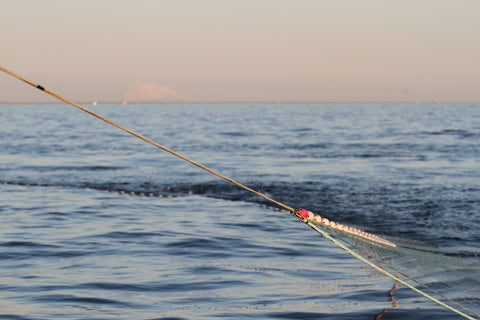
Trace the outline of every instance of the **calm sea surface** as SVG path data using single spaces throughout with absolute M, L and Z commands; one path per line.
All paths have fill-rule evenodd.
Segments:
M 350 256 L 287 213 L 274 209 L 269 203 L 66 104 L 16 105 L 2 104 L 0 114 L 0 319 L 411 319 L 463 319 L 400 285 L 396 290 L 393 281 Z M 339 222 L 354 225 L 405 245 L 387 259 L 407 267 L 406 273 L 471 309 L 470 316 L 480 312 L 480 104 L 331 104 L 99 105 L 91 108 L 105 116 L 219 172 L 293 207 L 303 207 Z M 366 255 L 377 250 L 373 246 L 362 248 Z

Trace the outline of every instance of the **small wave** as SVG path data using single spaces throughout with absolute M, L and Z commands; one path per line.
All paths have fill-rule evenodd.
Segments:
M 102 237 L 116 239 L 127 239 L 131 238 L 150 237 L 157 237 L 164 236 L 166 235 L 162 233 L 150 232 L 125 232 L 115 231 L 117 232 L 112 232 L 104 234 L 99 235 L 95 235 L 92 237 Z
M 173 282 L 169 283 L 163 282 L 153 282 L 136 284 L 128 283 L 95 282 L 76 285 L 75 288 L 82 289 L 89 289 L 113 291 L 149 292 L 192 291 L 198 291 L 222 289 L 227 287 L 248 285 L 248 282 L 237 280 L 218 280 L 216 281 L 207 281 L 187 282 L 183 283 L 179 282 Z
M 129 306 L 129 304 L 121 301 L 110 299 L 94 297 L 87 297 L 71 295 L 57 294 L 53 294 L 49 295 L 43 295 L 30 298 L 35 301 L 43 302 L 56 303 L 72 303 L 70 302 L 93 304 L 111 305 L 122 306 Z
M 1 314 L 0 312 L 0 318 L 3 319 L 21 320 L 33 320 L 38 319 L 40 318 L 24 317 L 19 315 L 11 314 Z
M 480 258 L 480 252 L 472 252 L 464 251 L 461 251 L 457 252 L 444 252 L 443 254 L 447 256 L 459 257 L 468 258 Z
M 115 170 L 119 170 L 126 169 L 126 167 L 118 166 L 62 166 L 46 166 L 32 165 L 27 166 L 23 166 L 18 169 L 25 170 L 29 170 L 37 172 L 42 172 L 63 171 L 100 171 Z
M 245 137 L 252 136 L 252 133 L 245 131 L 229 131 L 227 132 L 219 132 L 219 134 L 224 136 L 231 137 Z
M 75 258 L 94 254 L 98 254 L 91 252 L 87 251 L 75 250 L 64 250 L 62 251 L 57 249 L 53 250 L 39 250 L 35 249 L 35 250 L 22 251 L 18 251 L 0 252 L 0 259 L 5 260 L 27 260 L 33 258 L 42 258 L 46 257 L 59 258 Z
M 54 245 L 44 244 L 35 242 L 27 241 L 10 241 L 6 242 L 0 242 L 0 247 L 18 247 L 37 248 L 54 248 L 59 246 Z
M 479 136 L 479 133 L 477 133 L 461 129 L 443 129 L 445 130 L 433 131 L 424 131 L 420 133 L 426 135 L 439 136 L 443 135 L 450 136 L 456 136 L 460 138 L 470 138 Z

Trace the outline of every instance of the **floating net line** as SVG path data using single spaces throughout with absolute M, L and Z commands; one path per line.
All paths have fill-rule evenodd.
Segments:
M 405 286 L 431 301 L 467 319 L 476 319 L 464 312 L 469 312 L 478 316 L 478 314 L 458 303 L 440 294 L 441 298 L 447 299 L 451 304 L 443 302 L 423 290 L 393 274 L 394 273 L 400 273 L 406 275 L 406 273 L 402 273 L 393 266 L 383 264 L 385 257 L 379 255 L 375 257 L 370 255 L 370 251 L 367 251 L 369 258 L 364 257 L 362 246 L 349 244 L 348 238 L 352 238 L 371 245 L 382 247 L 395 252 L 399 249 L 396 243 L 376 235 L 323 218 L 319 215 L 304 209 L 295 209 L 281 202 L 275 200 L 262 193 L 248 187 L 178 153 L 162 145 L 155 142 L 150 139 L 108 119 L 72 101 L 1 66 L 0 70 L 56 98 L 62 101 L 88 113 L 97 118 L 163 150 L 231 183 L 239 187 L 257 195 L 278 206 L 290 212 L 298 219 L 302 221 L 319 233 L 325 238 L 350 255 L 368 265 L 384 275 Z M 438 291 L 433 291 L 427 286 L 418 281 L 413 280 L 413 277 L 409 277 L 414 283 L 435 294 L 439 294 Z M 451 306 L 452 303 L 457 305 L 457 308 Z

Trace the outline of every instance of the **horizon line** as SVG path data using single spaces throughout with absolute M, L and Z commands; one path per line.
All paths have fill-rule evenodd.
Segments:
M 246 104 L 250 103 L 267 104 L 315 104 L 338 103 L 394 103 L 403 104 L 407 103 L 412 104 L 430 103 L 434 104 L 449 103 L 472 103 L 476 104 L 480 101 L 475 99 L 469 100 L 444 100 L 440 101 L 439 99 L 419 99 L 415 100 L 324 100 L 310 101 L 306 100 L 302 101 L 288 100 L 242 100 L 238 101 L 226 100 L 212 100 L 206 101 L 202 100 L 194 101 L 132 101 L 110 100 L 79 100 L 78 104 L 119 104 L 123 105 L 134 104 Z M 0 101 L 0 104 L 44 104 L 65 103 L 60 101 Z

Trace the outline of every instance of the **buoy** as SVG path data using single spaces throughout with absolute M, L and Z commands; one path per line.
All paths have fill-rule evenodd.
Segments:
M 307 210 L 303 209 L 299 209 L 299 211 L 303 218 L 308 218 L 309 216 L 309 212 Z

